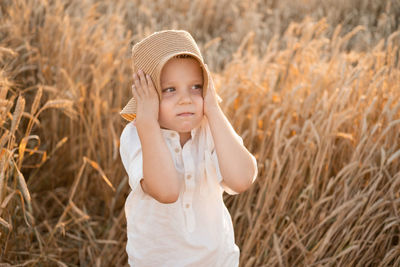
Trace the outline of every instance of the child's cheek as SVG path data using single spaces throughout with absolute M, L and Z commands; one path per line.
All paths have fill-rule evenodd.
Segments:
M 167 92 L 162 94 L 162 99 L 168 99 L 172 97 L 172 93 L 169 93 Z

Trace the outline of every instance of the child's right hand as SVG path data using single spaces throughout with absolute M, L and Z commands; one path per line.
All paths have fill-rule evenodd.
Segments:
M 135 123 L 137 127 L 144 124 L 153 123 L 158 123 L 159 105 L 159 100 L 158 95 L 155 88 L 150 76 L 146 74 L 141 70 L 137 71 L 139 72 L 133 74 L 134 83 L 132 86 L 132 92 L 137 104 L 136 117 Z

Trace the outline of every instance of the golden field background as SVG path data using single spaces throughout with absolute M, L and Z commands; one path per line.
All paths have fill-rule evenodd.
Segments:
M 125 217 L 123 207 L 129 188 L 119 156 L 119 136 L 126 122 L 119 116 L 119 111 L 131 96 L 130 51 L 132 44 L 157 30 L 175 28 L 189 30 L 197 41 L 210 68 L 226 114 L 258 161 L 259 175 L 251 189 L 237 196 L 224 196 L 234 222 L 236 241 L 241 249 L 241 266 L 400 266 L 400 3 L 396 0 L 341 0 L 259 1 L 195 0 L 115 1 L 1 0 L 0 9 L 0 266 L 127 266 Z

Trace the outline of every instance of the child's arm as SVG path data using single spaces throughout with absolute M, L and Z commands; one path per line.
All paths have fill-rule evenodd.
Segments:
M 143 191 L 148 194 L 161 203 L 173 203 L 178 199 L 180 186 L 177 172 L 170 153 L 162 135 L 158 121 L 159 103 L 158 97 L 156 91 L 150 77 L 139 70 L 138 74 L 134 74 L 134 84 L 132 88 L 133 95 L 137 101 L 137 106 L 136 119 L 135 123 L 142 147 L 143 165 L 143 177 L 141 184 Z
M 253 180 L 257 174 L 257 168 L 256 163 L 253 157 L 247 149 L 241 143 L 238 139 L 236 134 L 233 128 L 219 106 L 214 86 L 210 75 L 209 80 L 209 84 L 204 101 L 204 112 L 208 119 L 215 146 L 219 164 L 220 171 L 223 178 L 223 183 L 229 187 L 229 188 L 238 193 L 244 192 L 252 184 Z

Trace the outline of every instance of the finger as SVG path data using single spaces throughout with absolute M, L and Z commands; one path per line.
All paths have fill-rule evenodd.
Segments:
M 151 78 L 150 75 L 146 74 L 146 78 L 150 93 L 152 94 L 156 94 L 156 90 Z
M 141 87 L 141 83 L 140 83 L 138 75 L 135 72 L 134 77 L 134 85 L 139 98 L 142 98 L 144 94 L 143 92 L 143 88 Z
M 207 75 L 210 76 L 210 72 L 209 68 L 207 64 L 204 64 L 206 71 Z
M 213 87 L 213 79 L 212 81 L 211 73 L 207 64 L 204 64 L 208 78 L 208 85 L 209 87 Z
M 131 88 L 132 90 L 131 89 L 133 96 L 136 100 L 139 99 L 138 93 L 137 92 L 135 84 L 134 86 L 133 84 Z
M 144 72 L 141 70 L 138 71 L 141 87 L 142 86 L 143 93 L 146 95 L 148 95 L 148 87 Z

